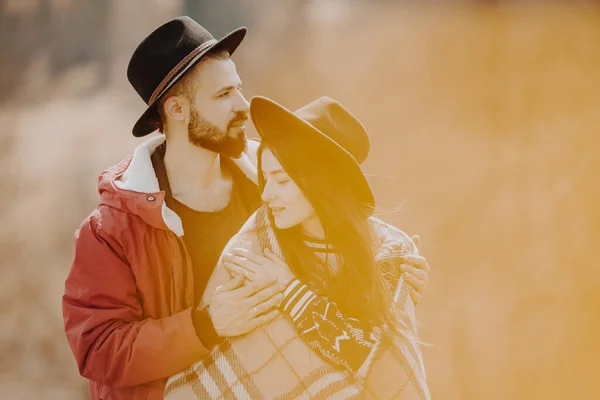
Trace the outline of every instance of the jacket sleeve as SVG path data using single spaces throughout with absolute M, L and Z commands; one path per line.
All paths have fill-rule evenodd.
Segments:
M 82 376 L 111 387 L 135 386 L 171 376 L 198 360 L 208 352 L 201 344 L 193 325 L 191 308 L 162 319 L 144 318 L 134 275 L 119 244 L 88 218 L 76 232 L 75 258 L 66 281 L 62 305 L 66 335 Z
M 380 342 L 381 334 L 381 329 L 367 321 L 362 321 L 343 314 L 335 303 L 330 301 L 325 297 L 318 296 L 304 284 L 296 279 L 289 283 L 284 293 L 282 308 L 292 321 L 301 337 L 327 361 L 345 369 L 361 381 L 366 376 Z

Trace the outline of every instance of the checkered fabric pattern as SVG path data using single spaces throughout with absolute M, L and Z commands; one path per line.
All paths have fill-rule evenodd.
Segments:
M 363 379 L 356 377 L 350 373 L 332 366 L 320 356 L 299 336 L 293 323 L 283 315 L 271 322 L 245 335 L 227 339 L 212 350 L 207 357 L 169 379 L 165 391 L 165 400 L 204 399 L 413 399 L 426 400 L 430 399 L 421 352 L 418 344 L 414 308 L 410 295 L 411 288 L 401 275 L 399 256 L 404 253 L 416 254 L 416 248 L 408 236 L 397 229 L 375 218 L 370 218 L 373 230 L 376 260 L 387 282 L 398 282 L 389 285 L 393 298 L 394 308 L 406 329 L 406 334 L 391 334 L 383 326 L 383 337 Z M 228 244 L 226 250 L 239 247 L 255 250 L 269 248 L 276 254 L 281 255 L 264 209 L 262 206 L 248 221 L 239 233 Z M 220 261 L 217 268 L 223 268 Z

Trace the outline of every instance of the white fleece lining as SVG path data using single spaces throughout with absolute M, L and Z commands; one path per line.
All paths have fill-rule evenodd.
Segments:
M 158 146 L 165 142 L 166 137 L 162 134 L 151 138 L 138 146 L 134 152 L 130 163 L 126 170 L 120 178 L 115 181 L 116 186 L 121 189 L 141 193 L 152 194 L 160 191 L 158 179 L 152 165 L 151 156 Z M 184 233 L 181 220 L 177 214 L 166 206 L 163 201 L 161 214 L 166 226 L 178 236 L 181 237 Z M 250 159 L 249 154 L 245 153 L 239 158 L 232 160 L 242 171 L 246 177 L 256 184 L 258 184 L 257 175 L 257 167 Z M 252 140 L 248 140 L 248 153 L 255 155 L 260 142 Z

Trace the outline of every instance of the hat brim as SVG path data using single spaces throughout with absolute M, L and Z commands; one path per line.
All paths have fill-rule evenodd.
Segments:
M 186 72 L 196 64 L 204 57 L 209 54 L 224 50 L 232 55 L 243 40 L 247 31 L 247 27 L 240 27 L 222 38 L 213 45 L 209 47 L 197 55 L 177 73 L 156 98 L 154 102 L 148 106 L 146 110 L 134 125 L 132 133 L 136 137 L 142 137 L 151 133 L 157 129 L 157 121 L 161 118 L 155 106 L 158 100 L 178 81 L 183 77 Z
M 369 183 L 358 162 L 346 149 L 309 123 L 296 115 L 291 111 L 270 99 L 261 96 L 257 96 L 251 99 L 250 108 L 250 114 L 255 127 L 261 139 L 268 143 L 274 138 L 283 135 L 303 135 L 309 143 L 313 143 L 326 150 L 333 160 L 338 160 L 344 164 L 344 172 L 352 191 L 361 205 L 363 205 L 369 217 L 373 214 L 375 207 L 375 199 Z

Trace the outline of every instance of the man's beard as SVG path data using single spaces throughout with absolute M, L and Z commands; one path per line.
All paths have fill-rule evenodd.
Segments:
M 237 133 L 232 133 L 232 125 L 248 119 L 247 113 L 237 113 L 235 117 L 228 123 L 227 130 L 224 131 L 202 117 L 196 109 L 191 109 L 190 120 L 188 127 L 188 135 L 190 143 L 203 148 L 234 158 L 238 158 L 246 151 L 247 145 L 247 140 L 244 132 L 242 129 Z

